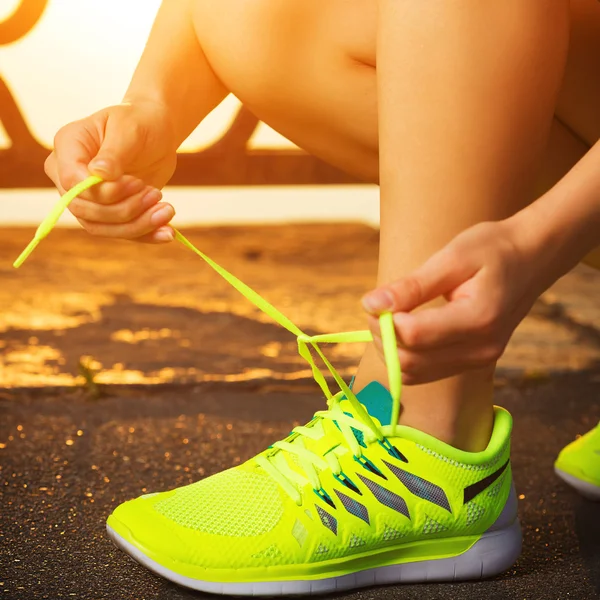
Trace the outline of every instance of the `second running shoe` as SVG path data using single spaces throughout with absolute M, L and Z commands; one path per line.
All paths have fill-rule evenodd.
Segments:
M 558 476 L 584 496 L 595 501 L 600 501 L 600 423 L 597 427 L 565 447 L 559 455 L 555 463 L 555 471 Z

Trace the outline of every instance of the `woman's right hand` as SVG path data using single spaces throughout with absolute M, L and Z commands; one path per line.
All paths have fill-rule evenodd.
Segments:
M 146 101 L 137 103 L 125 103 L 104 109 L 86 118 L 69 124 L 59 130 L 54 141 L 54 150 L 45 162 L 45 171 L 62 194 L 92 174 L 104 178 L 104 182 L 88 190 L 70 204 L 70 210 L 84 228 L 93 235 L 154 243 L 163 243 L 173 240 L 173 229 L 168 225 L 176 212 L 171 205 L 160 201 L 162 197 L 161 189 L 169 180 L 175 171 L 177 146 L 170 117 L 165 107 L 157 103 Z

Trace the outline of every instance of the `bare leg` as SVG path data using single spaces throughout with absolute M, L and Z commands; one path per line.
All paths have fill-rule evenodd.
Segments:
M 380 283 L 395 279 L 412 270 L 463 229 L 479 221 L 506 217 L 535 197 L 532 185 L 542 158 L 566 56 L 569 20 L 567 0 L 510 0 L 503 2 L 456 0 L 394 1 L 404 16 L 393 38 L 402 44 L 391 66 L 376 61 L 377 19 L 387 0 L 375 2 L 263 0 L 253 2 L 194 0 L 195 27 L 214 73 L 260 118 L 306 150 L 347 171 L 383 184 Z M 485 445 L 491 425 L 492 368 L 435 384 L 405 389 L 401 420 L 462 448 L 475 449 Z M 597 108 L 600 88 L 594 84 L 600 52 L 600 18 L 595 0 L 571 0 L 573 43 L 557 117 L 581 138 L 596 141 L 600 127 Z M 359 369 L 357 389 L 373 380 L 388 381 L 383 366 L 373 350 L 368 351 Z M 389 83 L 399 87 L 401 103 L 377 105 L 377 71 L 395 69 Z M 553 172 L 570 166 L 564 158 L 549 165 Z M 572 145 L 568 134 L 557 139 L 559 146 Z M 223 16 L 242 10 L 244 17 L 232 20 Z M 573 147 L 570 160 L 580 151 Z
M 378 284 L 394 281 L 413 270 L 460 232 L 479 221 L 504 219 L 532 199 L 534 181 L 547 139 L 566 58 L 568 35 L 568 3 L 562 1 L 516 0 L 475 3 L 441 0 L 425 3 L 397 1 L 395 10 L 402 10 L 404 21 L 397 31 L 378 40 L 379 53 L 386 44 L 395 44 L 396 54 L 406 58 L 393 64 L 384 64 L 378 59 L 379 91 L 381 214 L 381 239 Z M 400 422 L 421 429 L 459 448 L 472 451 L 482 450 L 489 440 L 492 424 L 492 388 L 494 365 L 484 370 L 470 372 L 438 382 L 404 389 Z M 368 349 L 360 365 L 356 381 L 357 391 L 372 380 L 387 383 L 385 368 L 373 347 Z

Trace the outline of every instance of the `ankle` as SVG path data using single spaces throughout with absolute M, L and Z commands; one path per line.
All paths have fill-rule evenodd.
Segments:
M 399 423 L 424 432 L 458 449 L 469 452 L 479 452 L 484 450 L 488 444 L 492 434 L 494 419 L 494 413 L 491 397 L 482 396 L 460 397 L 443 395 L 448 390 L 439 390 L 435 383 L 422 386 L 408 391 L 402 405 Z
M 399 423 L 424 432 L 452 446 L 465 451 L 476 452 L 484 450 L 490 440 L 494 421 L 493 398 L 493 370 L 488 369 L 481 371 L 472 371 L 459 376 L 427 384 L 415 386 L 404 386 L 401 399 L 401 410 Z M 372 381 L 377 381 L 387 388 L 388 384 L 387 374 L 385 367 L 372 347 L 369 348 L 360 364 L 353 387 L 354 392 L 358 392 Z

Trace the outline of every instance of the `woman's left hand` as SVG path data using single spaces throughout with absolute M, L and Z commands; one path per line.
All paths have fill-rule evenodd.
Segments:
M 527 243 L 531 229 L 520 228 L 513 217 L 504 221 L 480 223 L 463 232 L 411 274 L 400 280 L 372 291 L 363 298 L 363 305 L 370 315 L 369 322 L 376 346 L 382 352 L 378 315 L 386 311 L 393 311 L 404 384 L 420 384 L 452 376 L 467 370 L 493 365 L 502 354 L 516 326 L 526 316 L 536 299 L 554 280 L 548 269 L 550 262 L 544 248 L 539 249 Z M 446 304 L 415 311 L 418 307 L 439 297 L 445 298 Z

